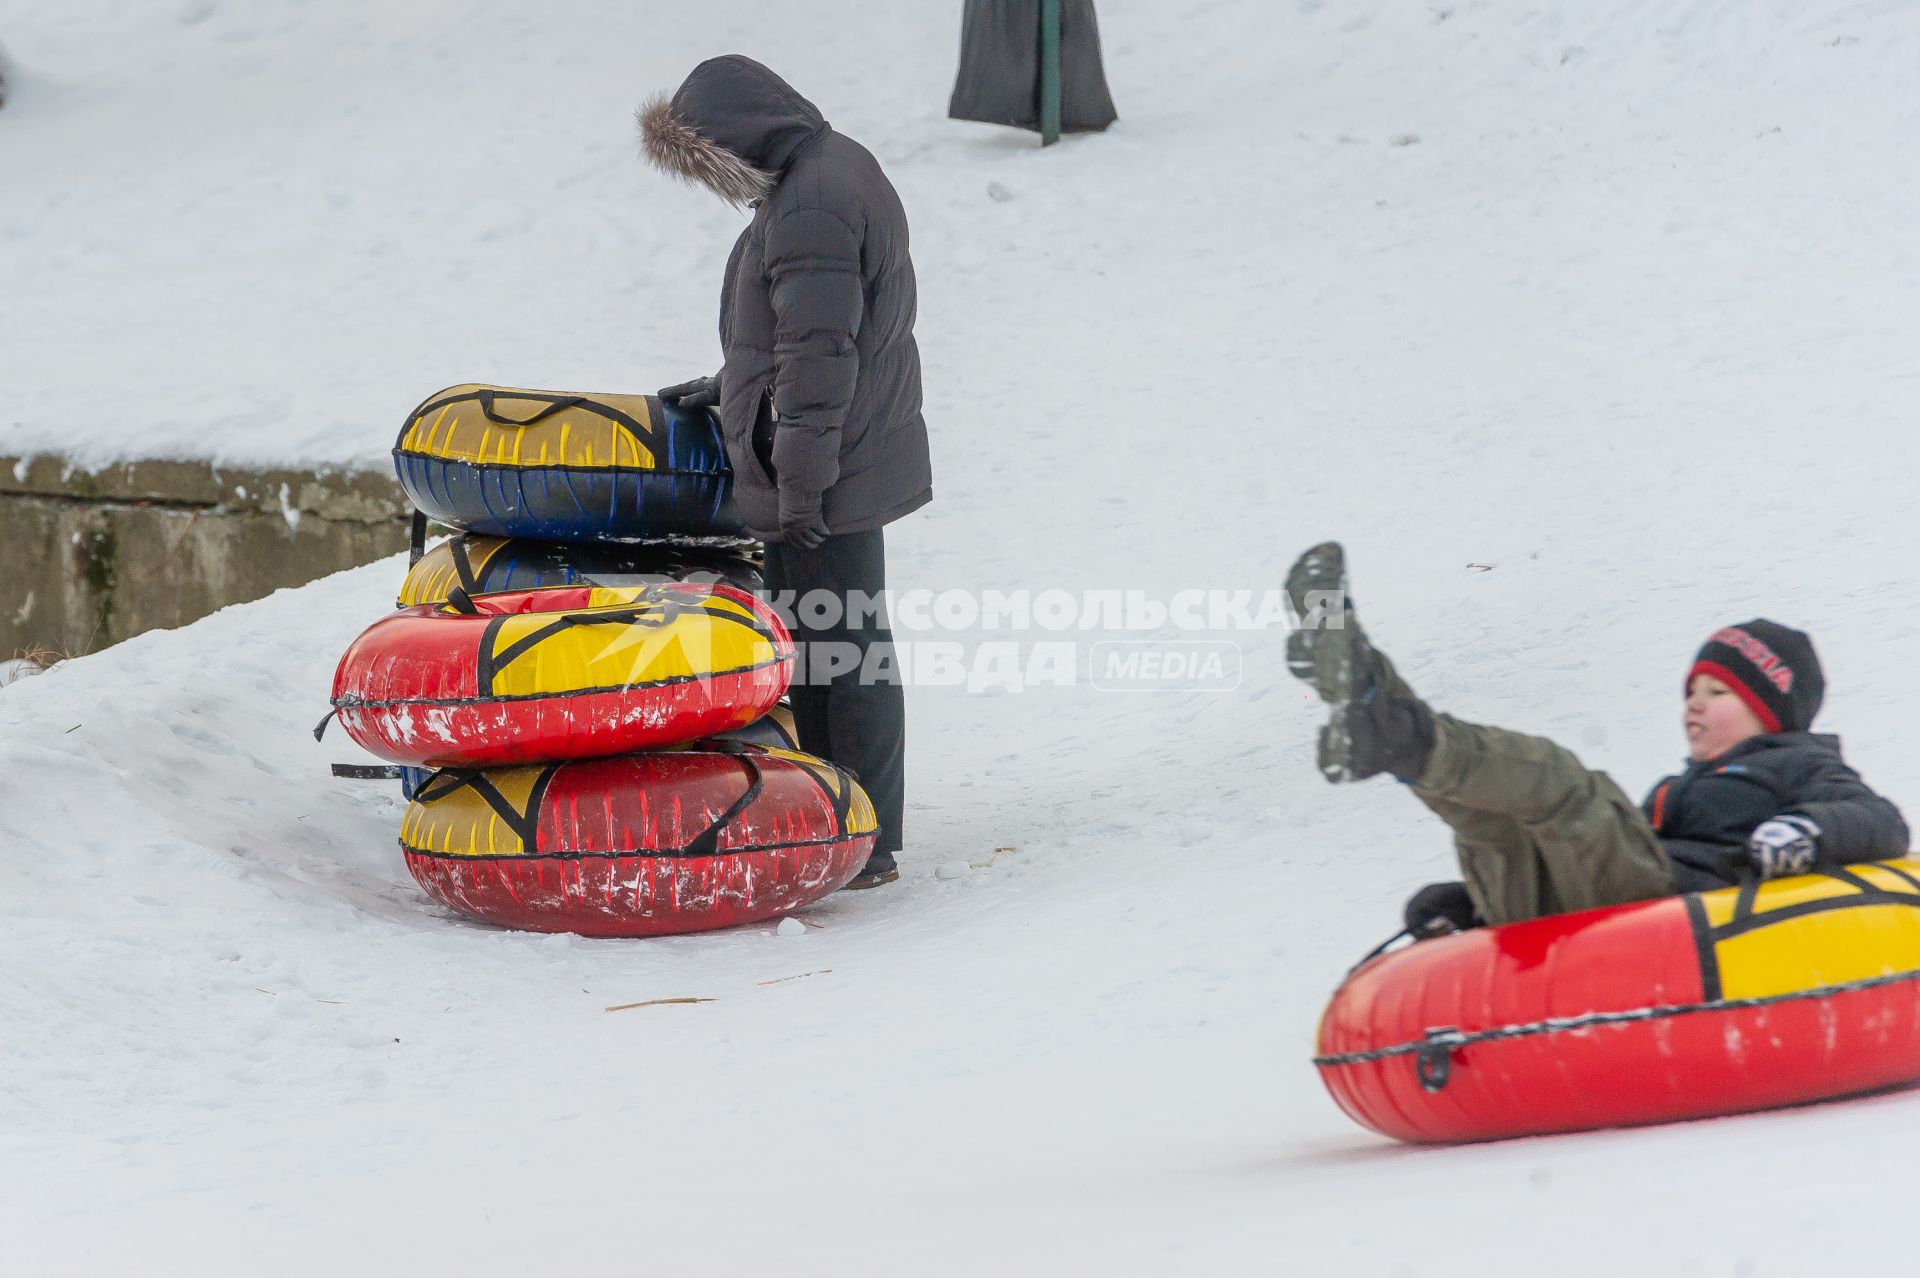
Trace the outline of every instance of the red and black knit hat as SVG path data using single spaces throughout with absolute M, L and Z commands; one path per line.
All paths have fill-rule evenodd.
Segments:
M 1694 676 L 1705 674 L 1723 681 L 1754 713 L 1767 732 L 1807 731 L 1824 698 L 1824 674 L 1808 634 L 1761 618 L 1717 630 L 1700 649 L 1688 673 L 1686 684 L 1690 689 Z

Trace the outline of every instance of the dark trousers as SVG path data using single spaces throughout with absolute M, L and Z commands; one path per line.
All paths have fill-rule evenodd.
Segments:
M 791 697 L 801 749 L 855 773 L 873 803 L 879 825 L 875 852 L 897 853 L 903 846 L 905 698 L 885 609 L 849 616 L 845 604 L 850 594 L 878 601 L 885 588 L 885 560 L 881 530 L 829 536 L 817 549 L 776 542 L 766 544 L 764 575 L 766 589 L 790 627 L 800 651 Z M 806 601 L 810 592 L 827 592 L 841 599 L 839 615 L 831 620 Z
M 1435 743 L 1426 769 L 1413 787 L 1415 795 L 1450 827 L 1469 896 L 1482 919 L 1499 924 L 1665 896 L 1674 892 L 1672 867 L 1649 821 L 1608 775 L 1587 769 L 1573 754 L 1549 740 L 1435 714 Z M 1416 696 L 1382 654 L 1383 684 L 1392 696 Z

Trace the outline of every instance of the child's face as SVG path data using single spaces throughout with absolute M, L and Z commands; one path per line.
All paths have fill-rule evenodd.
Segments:
M 1764 731 L 1764 727 L 1752 710 L 1722 680 L 1703 674 L 1694 677 L 1690 682 L 1685 701 L 1684 726 L 1688 741 L 1689 758 L 1694 761 L 1710 760 L 1717 757 L 1741 742 Z

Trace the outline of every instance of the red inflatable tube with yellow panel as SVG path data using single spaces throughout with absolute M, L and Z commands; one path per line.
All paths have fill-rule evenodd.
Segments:
M 344 653 L 336 673 L 331 699 L 342 726 L 357 744 L 382 759 L 410 766 L 485 767 L 615 754 L 670 745 L 742 727 L 765 715 L 784 694 L 791 678 L 795 647 L 783 624 L 763 602 L 730 586 L 669 583 L 617 588 L 569 586 L 470 596 L 456 588 L 448 602 L 405 608 L 370 626 Z
M 1649 1123 L 1751 1111 L 1867 1092 L 1920 1079 L 1920 860 L 1903 860 L 1827 869 L 1801 877 L 1534 920 L 1422 942 L 1371 960 L 1351 974 L 1323 1014 L 1315 1063 L 1335 1101 L 1356 1121 L 1382 1134 L 1409 1142 L 1456 1142 Z
M 721 928 L 760 920 L 805 906 L 841 888 L 864 866 L 876 840 L 876 819 L 870 800 L 850 775 L 824 760 L 784 750 L 736 744 L 727 750 L 652 753 L 509 769 L 440 771 L 419 789 L 404 818 L 400 842 L 410 872 L 433 899 L 464 914 L 507 928 L 598 936 L 641 937 Z

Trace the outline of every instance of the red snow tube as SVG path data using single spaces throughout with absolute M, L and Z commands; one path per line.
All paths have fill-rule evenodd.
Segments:
M 670 583 L 617 588 L 567 586 L 470 596 L 456 589 L 447 603 L 408 607 L 370 626 L 346 651 L 335 674 L 332 701 L 344 730 L 369 753 L 403 765 L 484 767 L 614 754 L 675 744 L 748 725 L 771 709 L 788 687 L 794 658 L 793 642 L 775 614 L 755 597 L 729 586 Z
M 844 886 L 865 863 L 877 837 L 871 801 L 849 775 L 826 761 L 784 750 L 741 745 L 724 752 L 655 753 L 520 768 L 440 771 L 420 788 L 404 817 L 400 841 L 410 872 L 435 901 L 486 922 L 524 930 L 632 937 L 699 931 L 750 922 L 803 907 Z
M 1751 886 L 1556 916 L 1419 943 L 1368 962 L 1350 975 L 1323 1014 L 1315 1063 L 1335 1101 L 1356 1121 L 1384 1135 L 1415 1142 L 1455 1142 L 1658 1122 L 1741 1112 L 1860 1093 L 1920 1079 L 1920 860 L 1849 866 Z

